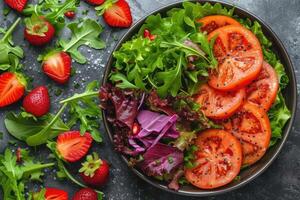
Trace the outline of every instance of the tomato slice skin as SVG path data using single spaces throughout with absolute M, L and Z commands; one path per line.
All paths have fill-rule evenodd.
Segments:
M 279 87 L 279 83 L 278 79 L 277 74 L 273 67 L 268 64 L 268 63 L 264 61 L 262 69 L 260 73 L 256 79 L 249 85 L 246 87 L 247 99 L 248 101 L 257 105 L 261 107 L 267 112 L 275 101 L 276 97 Z
M 240 170 L 242 162 L 242 151 L 240 142 L 230 133 L 226 131 L 222 130 L 214 129 L 210 129 L 200 133 L 196 139 L 195 143 L 199 149 L 195 152 L 196 161 L 195 162 L 196 166 L 190 169 L 185 169 L 185 176 L 188 181 L 195 186 L 202 189 L 211 189 L 220 187 L 225 185 L 231 182 L 238 174 Z
M 218 66 L 217 70 L 211 70 L 210 73 L 208 82 L 210 86 L 216 89 L 224 91 L 234 90 L 242 88 L 251 83 L 258 75 L 261 70 L 263 62 L 263 56 L 261 46 L 258 40 L 254 34 L 249 30 L 241 26 L 229 25 L 230 26 L 225 26 L 215 30 L 208 35 L 208 40 L 215 39 L 213 50 L 215 56 L 218 61 Z
M 202 112 L 208 117 L 214 119 L 224 119 L 228 118 L 236 112 L 244 102 L 245 96 L 246 98 L 246 93 L 244 88 L 239 90 L 234 91 L 226 92 L 219 91 L 213 88 L 206 84 L 205 84 L 200 87 L 197 97 L 196 95 L 196 102 L 200 104 Z
M 202 18 L 197 21 L 202 24 L 201 28 L 200 28 L 202 32 L 210 33 L 215 30 L 221 27 L 229 25 L 234 25 L 241 26 L 239 22 L 230 17 L 222 15 L 210 15 L 212 16 L 207 16 Z
M 269 146 L 271 137 L 271 128 L 269 119 L 266 112 L 263 109 L 256 105 L 248 102 L 246 102 L 243 106 L 240 111 L 233 116 L 231 118 L 227 123 L 224 123 L 224 128 L 238 138 L 241 143 L 243 151 L 243 165 L 251 165 L 253 164 L 262 158 Z

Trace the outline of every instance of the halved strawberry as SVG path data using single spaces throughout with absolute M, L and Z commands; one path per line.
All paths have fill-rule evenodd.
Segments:
M 55 29 L 52 24 L 48 22 L 45 18 L 38 16 L 34 15 L 30 18 L 26 18 L 25 20 L 25 24 L 26 26 L 24 30 L 24 36 L 27 41 L 31 44 L 37 46 L 41 46 L 46 44 L 50 42 L 54 36 L 55 32 Z
M 132 22 L 132 17 L 130 8 L 128 4 L 125 0 L 118 0 L 117 2 L 109 4 L 110 3 L 107 3 L 107 7 L 104 7 L 104 12 L 103 17 L 105 21 L 109 26 L 113 27 L 117 27 L 126 28 L 131 26 Z
M 86 0 L 86 2 L 92 5 L 100 5 L 104 3 L 106 1 L 104 0 Z
M 56 82 L 62 84 L 66 83 L 69 79 L 71 72 L 71 58 L 68 53 L 64 52 L 60 51 L 62 52 L 53 52 L 46 56 L 42 64 L 43 72 L 52 79 Z
M 45 200 L 68 200 L 68 193 L 66 191 L 54 188 L 46 188 L 45 195 Z
M 41 86 L 34 89 L 24 98 L 23 102 L 23 106 L 26 112 L 30 113 L 37 117 L 39 117 L 44 115 L 49 112 L 50 106 L 50 99 L 49 95 L 48 90 L 45 86 Z
M 59 135 L 57 139 L 57 146 L 56 146 L 59 153 L 64 159 L 65 160 L 71 162 L 75 162 L 79 160 L 84 156 L 86 155 L 88 151 L 91 146 L 93 140 L 90 134 L 91 133 L 86 132 L 85 134 L 81 136 L 80 131 L 69 131 Z
M 25 91 L 26 84 L 26 80 L 25 79 L 21 74 L 9 72 L 5 72 L 0 75 L 0 108 L 11 104 L 14 103 L 20 99 L 23 95 Z
M 6 4 L 12 8 L 13 9 L 19 11 L 17 12 L 22 12 L 27 2 L 27 0 L 5 0 Z

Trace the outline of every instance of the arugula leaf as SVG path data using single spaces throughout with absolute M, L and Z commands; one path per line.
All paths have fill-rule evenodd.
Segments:
M 24 116 L 21 114 L 15 114 L 11 112 L 6 115 L 4 122 L 6 127 L 6 128 L 11 135 L 18 139 L 23 141 L 27 141 L 29 138 L 29 143 L 34 146 L 40 144 L 44 143 L 49 139 L 56 137 L 59 133 L 70 130 L 68 129 L 70 128 L 66 126 L 60 118 L 56 120 L 54 120 L 55 115 L 49 114 L 40 118 L 39 117 L 36 121 L 35 119 L 30 117 Z M 37 140 L 33 142 L 30 138 L 34 137 L 36 139 L 37 135 L 39 136 Z M 46 137 L 40 137 L 40 136 L 43 131 L 45 136 Z M 52 123 L 50 122 L 55 121 Z
M 156 88 L 160 97 L 165 97 L 168 95 L 176 96 L 181 91 L 191 96 L 195 91 L 200 79 L 208 76 L 208 69 L 213 68 L 217 66 L 217 61 L 214 57 L 212 50 L 214 40 L 208 42 L 206 35 L 200 32 L 198 25 L 195 21 L 200 16 L 198 12 L 208 13 L 204 10 L 208 8 L 221 14 L 225 13 L 229 15 L 233 12 L 222 8 L 220 4 L 213 6 L 209 4 L 204 5 L 191 3 L 184 3 L 184 9 L 173 9 L 167 13 L 167 17 L 161 17 L 160 14 L 149 16 L 146 21 L 137 34 L 130 40 L 124 43 L 120 49 L 114 53 L 116 71 L 112 72 L 110 76 L 110 80 L 122 89 L 129 88 L 146 90 L 150 90 Z M 155 40 L 150 40 L 142 37 L 145 29 L 150 30 L 152 34 L 156 36 Z M 197 58 L 191 64 L 188 58 L 192 57 Z M 194 65 L 192 71 L 188 66 L 188 64 Z M 194 9 L 198 11 L 191 14 L 189 11 Z
M 157 92 L 159 96 L 164 97 L 169 93 L 174 97 L 176 96 L 182 84 L 181 81 L 181 72 L 184 64 L 183 62 L 184 58 L 183 57 L 183 53 L 176 58 L 177 60 L 177 64 L 175 68 L 171 70 L 162 72 L 158 72 L 156 75 L 157 80 L 164 83 L 161 86 L 157 87 Z
M 21 20 L 19 17 L 7 31 L 5 31 L 1 29 L 0 33 L 4 35 L 0 41 L 0 53 L 1 51 L 0 58 L 0 71 L 10 70 L 11 71 L 17 71 L 19 68 L 19 60 L 24 56 L 22 48 L 18 46 L 14 46 L 14 44 L 12 40 L 12 33 Z
M 64 27 L 65 23 L 64 17 L 64 13 L 68 11 L 74 11 L 76 10 L 78 5 L 79 5 L 79 0 L 64 0 L 66 1 L 62 2 L 59 0 L 45 0 L 37 4 L 33 5 L 33 4 L 28 5 L 23 11 L 23 14 L 27 16 L 35 15 L 40 16 L 44 16 L 51 24 L 55 26 L 56 31 L 60 30 Z
M 15 114 L 11 112 L 6 115 L 4 122 L 6 128 L 11 135 L 18 139 L 26 142 L 30 146 L 37 146 L 43 144 L 52 139 L 56 137 L 60 133 L 67 131 L 72 127 L 79 121 L 80 123 L 80 129 L 81 133 L 88 131 L 90 132 L 94 140 L 101 143 L 102 139 L 99 130 L 100 125 L 101 111 L 98 105 L 98 82 L 94 81 L 86 86 L 86 91 L 80 94 L 75 94 L 71 97 L 61 101 L 62 106 L 59 110 L 55 115 L 51 114 L 38 118 L 35 118 L 25 112 L 21 112 L 20 114 Z M 62 113 L 67 109 L 65 108 L 69 108 L 70 118 L 67 124 L 64 123 L 60 117 Z
M 41 164 L 43 163 L 33 161 L 33 158 L 29 156 L 29 153 L 25 150 L 22 151 L 22 155 L 24 156 L 22 164 L 17 163 L 17 158 L 15 154 L 11 150 L 7 148 L 4 153 L 4 155 L 0 154 L 0 174 L 1 178 L 0 181 L 0 185 L 2 188 L 4 195 L 4 199 L 13 200 L 25 200 L 25 191 L 24 193 L 25 184 L 32 176 L 36 176 L 36 174 L 42 175 L 42 169 L 48 168 L 54 166 L 54 163 Z
M 99 37 L 102 31 L 102 27 L 96 21 L 89 19 L 87 19 L 81 23 L 79 22 L 75 22 L 68 25 L 68 27 L 71 31 L 73 35 L 70 41 L 60 40 L 59 41 L 59 45 L 62 49 L 64 51 L 70 53 L 73 59 L 82 64 L 86 63 L 86 59 L 78 50 L 79 46 L 86 45 L 92 48 L 97 49 L 103 49 L 105 46 L 105 44 Z
M 91 134 L 92 138 L 97 142 L 102 142 L 102 139 L 100 133 L 98 129 L 100 128 L 99 122 L 101 118 L 101 110 L 97 103 L 98 97 L 99 91 L 98 93 L 99 84 L 97 81 L 93 81 L 87 85 L 86 90 L 84 93 L 80 94 L 76 94 L 72 97 L 64 100 L 59 103 L 64 104 L 68 104 L 70 109 L 69 110 L 70 116 L 72 116 L 68 124 L 72 127 L 78 120 L 80 123 L 80 131 L 83 135 L 88 130 Z

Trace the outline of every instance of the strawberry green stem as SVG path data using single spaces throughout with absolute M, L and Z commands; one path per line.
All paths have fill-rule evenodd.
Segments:
M 76 184 L 81 187 L 85 188 L 89 187 L 87 186 L 76 179 L 71 175 L 64 165 L 63 163 L 61 166 L 64 171 L 64 172 L 68 178 L 69 179 Z M 103 195 L 103 192 L 100 191 L 96 189 L 94 189 L 98 194 Z
M 61 101 L 60 100 L 60 104 L 63 104 L 68 103 L 81 98 L 88 97 L 94 97 L 98 96 L 99 92 L 97 91 L 90 91 L 92 92 L 87 92 L 80 94 L 74 95 L 74 96 Z
M 18 24 L 21 20 L 20 16 L 7 31 L 1 40 L 2 42 L 7 40 L 8 38 L 12 33 Z
M 45 164 L 39 164 L 34 166 L 30 168 L 27 168 L 25 171 L 24 169 L 24 173 L 30 173 L 34 171 L 46 168 L 52 167 L 56 164 L 54 163 L 49 163 Z

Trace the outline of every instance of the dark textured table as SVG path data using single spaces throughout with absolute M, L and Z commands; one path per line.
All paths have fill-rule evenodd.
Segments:
M 293 200 L 300 199 L 300 123 L 296 119 L 291 133 L 282 151 L 278 157 L 268 170 L 262 175 L 244 187 L 235 191 L 220 196 L 206 198 L 209 199 L 244 199 L 242 200 L 255 199 L 259 200 L 276 199 Z M 25 58 L 22 63 L 23 63 L 26 74 L 34 77 L 33 85 L 36 86 L 44 84 L 51 85 L 52 110 L 58 110 L 55 106 L 59 99 L 69 96 L 75 92 L 79 92 L 83 90 L 86 83 L 92 80 L 101 79 L 108 57 L 116 43 L 115 37 L 120 38 L 127 30 L 110 29 L 106 26 L 102 36 L 103 40 L 107 43 L 107 48 L 101 51 L 97 51 L 86 48 L 82 48 L 82 52 L 88 57 L 89 62 L 85 65 L 73 64 L 77 72 L 67 86 L 59 86 L 54 84 L 45 76 L 41 73 L 40 64 L 36 61 L 37 55 L 44 50 L 31 47 L 23 40 L 23 28 L 21 24 L 15 32 L 14 39 L 16 44 L 20 44 L 25 50 Z M 290 55 L 296 69 L 297 79 L 300 79 L 300 72 L 298 72 L 300 59 L 300 0 L 238 0 L 232 1 L 226 0 L 229 2 L 246 9 L 252 12 L 260 17 L 269 24 L 282 40 Z M 133 174 L 119 156 L 114 152 L 102 126 L 101 130 L 104 137 L 104 143 L 93 148 L 112 164 L 110 181 L 103 190 L 106 196 L 105 199 L 116 200 L 161 199 L 165 200 L 198 199 L 196 198 L 182 197 L 165 192 L 155 188 L 143 181 Z M 127 0 L 130 4 L 135 22 L 148 13 L 171 2 L 175 2 L 175 0 Z M 78 188 L 73 184 L 67 181 L 55 181 L 53 169 L 48 174 L 44 185 L 61 188 L 67 190 L 71 194 Z M 17 110 L 18 105 L 16 105 L 0 110 L 0 132 L 5 132 L 3 140 L 0 140 L 0 151 L 2 152 L 7 145 L 10 138 L 5 129 L 3 123 L 3 119 L 6 112 L 12 109 Z M 0 26 L 8 26 L 16 18 L 16 14 L 12 11 L 7 17 L 3 17 L 3 1 L 0 2 Z M 81 9 L 88 9 L 93 10 L 93 8 L 82 2 Z M 96 19 L 95 13 L 92 10 L 88 15 L 92 18 Z M 59 96 L 54 95 L 55 91 L 62 89 L 62 94 Z M 80 83 L 80 87 L 75 90 L 74 82 Z M 35 151 L 36 155 L 44 151 L 42 148 Z M 69 32 L 64 32 L 65 36 Z M 299 116 L 300 109 L 297 111 Z M 102 20 L 98 20 L 103 24 Z

